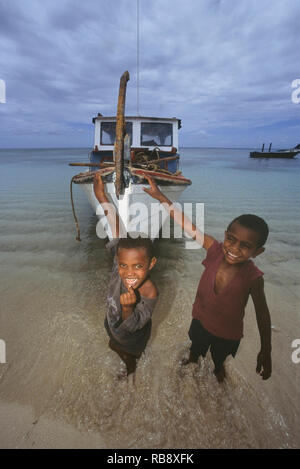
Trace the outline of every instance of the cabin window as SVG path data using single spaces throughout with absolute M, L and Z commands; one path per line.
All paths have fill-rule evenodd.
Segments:
M 141 145 L 146 146 L 172 146 L 172 137 L 173 125 L 168 123 L 141 123 Z
M 100 141 L 101 145 L 114 145 L 116 137 L 116 122 L 102 122 L 101 125 L 101 130 Z M 129 134 L 130 138 L 130 146 L 132 143 L 132 123 L 130 122 L 126 122 L 126 133 Z

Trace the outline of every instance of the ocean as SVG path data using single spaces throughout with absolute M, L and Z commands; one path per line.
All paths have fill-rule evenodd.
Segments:
M 229 221 L 243 213 L 254 213 L 266 219 L 271 229 L 265 252 L 256 259 L 256 264 L 264 273 L 266 294 L 272 320 L 273 374 L 266 382 L 255 371 L 260 342 L 252 300 L 247 303 L 244 335 L 237 356 L 226 361 L 227 378 L 223 384 L 218 384 L 212 372 L 213 366 L 209 353 L 199 365 L 180 366 L 180 361 L 188 354 L 189 344 L 188 332 L 193 301 L 203 268 L 204 249 L 188 250 L 183 239 L 161 239 L 156 242 L 159 259 L 152 274 L 161 294 L 153 318 L 152 334 L 145 353 L 140 360 L 135 376 L 120 382 L 115 378 L 122 365 L 117 355 L 108 348 L 108 339 L 103 323 L 106 311 L 106 293 L 112 261 L 103 241 L 96 236 L 96 218 L 81 188 L 74 186 L 75 206 L 81 229 L 81 243 L 77 242 L 70 201 L 69 186 L 71 177 L 83 169 L 68 166 L 69 162 L 87 162 L 89 149 L 52 149 L 0 150 L 0 273 L 0 338 L 6 344 L 5 363 L 0 363 L 0 447 L 62 447 L 69 445 L 118 448 L 297 448 L 300 443 L 299 430 L 300 364 L 292 361 L 292 341 L 300 339 L 299 246 L 300 157 L 290 160 L 250 160 L 248 149 L 181 148 L 181 171 L 194 182 L 182 194 L 180 202 L 205 203 L 205 231 L 221 241 Z M 68 432 L 76 432 L 77 438 L 68 443 Z M 64 435 L 55 441 L 55 434 Z

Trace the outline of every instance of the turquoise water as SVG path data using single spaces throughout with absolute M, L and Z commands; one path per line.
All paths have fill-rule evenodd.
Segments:
M 212 365 L 209 357 L 197 368 L 180 369 L 179 360 L 187 353 L 189 342 L 187 335 L 193 301 L 202 269 L 203 250 L 187 251 L 182 240 L 161 240 L 157 242 L 159 260 L 153 276 L 159 286 L 160 300 L 153 322 L 153 333 L 145 355 L 140 361 L 134 383 L 116 383 L 115 376 L 120 365 L 118 358 L 108 349 L 103 323 L 105 312 L 105 294 L 110 271 L 111 261 L 103 240 L 98 239 L 95 232 L 96 218 L 82 190 L 76 185 L 74 189 L 75 205 L 81 228 L 82 243 L 77 243 L 69 195 L 69 183 L 72 176 L 82 169 L 68 167 L 68 162 L 86 162 L 89 149 L 0 150 L 0 271 L 1 275 L 0 336 L 6 342 L 7 364 L 0 364 L 0 396 L 2 400 L 32 406 L 37 418 L 45 413 L 68 422 L 84 431 L 97 430 L 109 447 L 294 447 L 300 444 L 298 435 L 300 366 L 291 361 L 291 342 L 300 337 L 299 296 L 299 241 L 300 159 L 262 161 L 248 158 L 248 149 L 214 149 L 182 148 L 181 153 L 181 171 L 194 183 L 182 193 L 181 202 L 205 203 L 205 230 L 220 240 L 230 220 L 243 213 L 254 213 L 265 218 L 271 229 L 265 253 L 257 259 L 257 265 L 265 272 L 266 292 L 273 323 L 273 377 L 263 384 L 255 373 L 255 360 L 259 347 L 259 339 L 252 304 L 247 307 L 245 334 L 237 358 L 229 362 L 227 382 L 220 387 L 211 373 Z

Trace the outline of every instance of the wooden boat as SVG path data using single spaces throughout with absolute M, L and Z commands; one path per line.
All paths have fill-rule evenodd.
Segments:
M 298 145 L 294 148 L 293 149 L 285 150 L 271 151 L 271 149 L 272 143 L 271 143 L 268 151 L 264 152 L 264 143 L 261 151 L 256 151 L 250 152 L 250 157 L 253 158 L 282 158 L 289 159 L 294 158 L 299 152 L 300 154 L 300 145 Z
M 93 187 L 94 172 L 99 170 L 106 185 L 106 192 L 109 199 L 115 206 L 127 232 L 134 231 L 139 231 L 143 234 L 149 235 L 152 239 L 159 236 L 159 232 L 163 225 L 169 218 L 168 213 L 161 209 L 160 205 L 141 188 L 149 184 L 144 175 L 148 175 L 157 181 L 158 186 L 163 186 L 162 190 L 169 199 L 176 202 L 187 186 L 191 184 L 190 180 L 182 176 L 179 166 L 180 156 L 177 151 L 178 145 L 178 131 L 181 126 L 181 120 L 174 117 L 167 118 L 136 116 L 124 116 L 126 87 L 129 76 L 128 71 L 121 76 L 117 116 L 107 117 L 100 114 L 93 118 L 95 128 L 94 147 L 90 154 L 89 163 L 69 163 L 73 166 L 88 166 L 88 170 L 78 174 L 72 178 L 72 182 L 79 184 L 83 188 L 103 227 L 110 239 L 111 235 L 106 223 L 102 208 L 94 194 Z M 136 218 L 131 220 L 139 204 L 141 208 L 139 218 L 139 227 L 137 228 Z M 159 215 L 159 223 L 154 225 L 150 219 Z M 81 238 L 78 233 L 77 239 Z M 77 221 L 74 210 L 75 221 Z

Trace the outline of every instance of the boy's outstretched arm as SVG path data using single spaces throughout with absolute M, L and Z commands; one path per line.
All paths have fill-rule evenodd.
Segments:
M 109 202 L 109 200 L 106 195 L 105 190 L 104 184 L 100 173 L 95 171 L 94 177 L 94 181 L 93 186 L 95 195 L 102 207 L 111 229 L 113 238 L 120 238 L 120 221 L 119 216 L 113 204 Z
M 156 183 L 151 177 L 145 175 L 145 178 L 149 181 L 150 189 L 143 186 L 143 190 L 151 196 L 159 201 L 174 220 L 178 224 L 182 227 L 185 232 L 191 236 L 197 242 L 201 245 L 203 245 L 204 249 L 208 250 L 215 240 L 212 236 L 206 234 L 201 232 L 183 212 L 176 206 L 161 192 Z
M 257 357 L 257 365 L 256 372 L 261 375 L 264 380 L 268 379 L 271 375 L 272 370 L 271 357 L 271 322 L 270 315 L 265 296 L 264 289 L 264 282 L 263 277 L 259 277 L 254 282 L 250 292 L 255 307 L 256 317 L 261 343 L 261 349 Z

